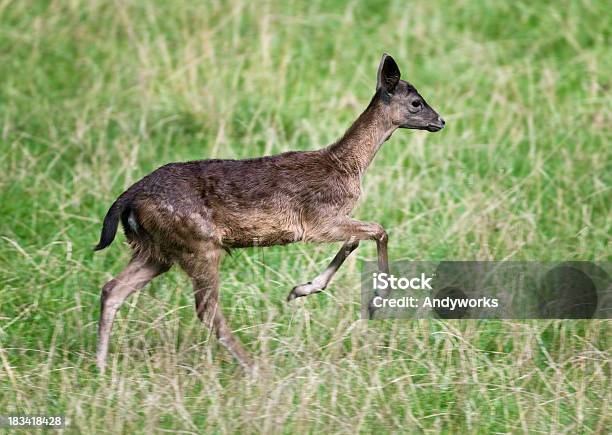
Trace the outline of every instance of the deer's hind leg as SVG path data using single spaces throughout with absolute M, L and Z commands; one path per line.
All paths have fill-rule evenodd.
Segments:
M 96 360 L 99 371 L 103 374 L 105 369 L 111 331 L 117 311 L 129 295 L 141 289 L 155 277 L 169 270 L 171 265 L 163 263 L 138 255 L 134 255 L 125 269 L 115 278 L 106 283 L 102 288 L 101 301 L 101 308 L 98 326 L 98 335 Z
M 192 279 L 195 299 L 196 311 L 199 318 L 216 336 L 221 344 L 232 354 L 245 370 L 251 370 L 255 367 L 250 356 L 243 348 L 230 329 L 221 310 L 219 299 L 219 267 L 221 255 L 221 249 L 210 242 L 200 245 L 196 252 L 184 255 L 179 262 L 181 266 Z

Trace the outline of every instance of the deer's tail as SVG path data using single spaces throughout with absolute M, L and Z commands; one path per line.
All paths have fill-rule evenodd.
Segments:
M 111 244 L 115 237 L 120 219 L 123 213 L 128 207 L 129 201 L 125 192 L 111 205 L 104 219 L 99 242 L 94 248 L 94 251 L 98 251 L 107 247 Z

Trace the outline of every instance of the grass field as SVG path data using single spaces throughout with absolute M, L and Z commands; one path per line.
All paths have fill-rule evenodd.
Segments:
M 367 104 L 374 91 L 377 64 L 384 50 L 396 57 L 403 74 L 448 122 L 441 134 L 399 130 L 382 148 L 364 180 L 364 194 L 354 217 L 383 224 L 389 232 L 391 260 L 611 260 L 611 126 L 612 16 L 603 0 L 512 2 L 458 0 L 454 2 L 310 1 L 28 1 L 0 0 L 0 413 L 62 413 L 70 419 L 69 433 L 260 432 L 267 433 L 389 431 L 464 433 L 518 432 L 565 433 L 606 433 L 611 428 L 611 329 L 609 321 L 359 321 L 359 262 L 375 258 L 375 245 L 364 242 L 324 293 L 285 304 L 286 293 L 296 284 L 308 281 L 326 265 L 339 246 L 304 245 L 236 251 L 222 265 L 222 304 L 232 327 L 263 368 L 258 378 L 246 378 L 232 358 L 196 319 L 189 279 L 176 268 L 130 299 L 117 316 L 107 375 L 98 376 L 94 357 L 100 286 L 123 268 L 129 254 L 122 234 L 110 249 L 93 255 L 103 216 L 114 199 L 133 182 L 166 162 L 211 158 L 240 158 L 323 147 L 340 136 Z

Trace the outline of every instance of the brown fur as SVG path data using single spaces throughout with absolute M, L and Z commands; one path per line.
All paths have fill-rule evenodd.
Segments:
M 323 290 L 333 275 L 360 240 L 376 240 L 378 248 L 380 269 L 388 271 L 386 250 L 387 234 L 380 224 L 355 221 L 348 216 L 358 201 L 361 189 L 361 179 L 382 143 L 399 127 L 438 130 L 445 124 L 409 83 L 399 80 L 399 70 L 391 57 L 384 55 L 379 69 L 377 91 L 368 107 L 340 140 L 319 151 L 289 152 L 274 156 L 242 160 L 207 160 L 168 164 L 158 169 L 133 185 L 117 199 L 106 216 L 98 250 L 106 247 L 112 240 L 120 216 L 127 238 L 134 250 L 134 256 L 128 268 L 104 287 L 99 331 L 98 364 L 103 371 L 115 311 L 126 297 L 176 262 L 193 278 L 197 315 L 215 331 L 220 340 L 245 367 L 252 367 L 251 359 L 231 333 L 218 306 L 218 267 L 222 250 L 252 246 L 268 246 L 299 242 L 346 242 L 325 272 L 309 283 L 294 287 L 288 300 Z M 417 111 L 415 100 L 422 106 Z

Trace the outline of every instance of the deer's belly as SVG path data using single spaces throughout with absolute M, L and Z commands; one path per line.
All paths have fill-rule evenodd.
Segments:
M 222 244 L 227 247 L 232 247 L 236 248 L 241 247 L 264 246 L 282 245 L 300 241 L 303 237 L 303 231 L 300 225 L 291 218 L 283 218 L 279 216 L 259 216 L 255 217 L 243 216 L 243 218 L 225 222 L 222 240 Z
M 234 237 L 228 237 L 223 240 L 223 246 L 230 248 L 240 248 L 249 247 L 266 246 L 283 245 L 296 242 L 300 240 L 293 234 L 289 232 L 279 232 L 274 234 L 258 235 L 253 234 L 251 237 L 242 235 Z
M 265 246 L 282 245 L 300 241 L 303 238 L 299 232 L 283 229 L 267 229 L 263 230 L 256 228 L 247 228 L 242 231 L 234 232 L 229 232 L 222 238 L 222 244 L 227 247 L 234 248 L 244 247 Z

